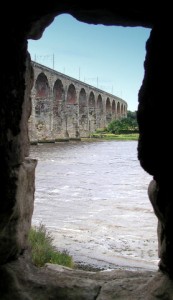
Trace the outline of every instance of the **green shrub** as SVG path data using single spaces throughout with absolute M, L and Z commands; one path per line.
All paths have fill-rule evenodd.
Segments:
M 124 117 L 120 119 L 111 121 L 108 125 L 107 129 L 109 133 L 110 132 L 116 134 L 126 134 L 137 133 L 139 132 L 138 125 L 137 121 L 136 112 L 127 111 L 127 117 Z
M 66 250 L 62 252 L 57 251 L 55 247 L 52 243 L 53 243 L 53 239 L 51 235 L 43 224 L 41 224 L 37 227 L 33 227 L 30 229 L 29 236 L 29 243 L 31 247 L 31 252 L 33 263 L 38 267 L 42 267 L 46 263 L 50 263 L 57 264 L 65 266 L 72 268 L 74 264 L 72 257 L 70 256 Z

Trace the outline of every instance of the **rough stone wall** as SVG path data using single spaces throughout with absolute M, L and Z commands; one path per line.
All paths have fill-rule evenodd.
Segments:
M 30 92 L 33 82 L 33 71 L 30 63 L 30 59 L 27 55 L 27 44 L 25 40 L 22 36 L 14 39 L 14 31 L 9 31 L 6 37 L 6 45 L 13 50 L 11 55 L 7 55 L 5 50 L 3 54 L 6 61 L 6 67 L 3 71 L 3 79 L 1 92 L 0 119 L 0 176 L 1 188 L 0 225 L 0 263 L 2 264 L 18 257 L 27 247 L 27 238 L 31 223 L 31 219 L 33 210 L 35 180 L 34 173 L 36 161 L 27 158 L 29 151 L 28 126 L 28 119 L 31 112 L 31 105 Z
M 112 119 L 126 116 L 127 112 L 127 103 L 123 100 L 113 95 L 109 95 L 105 92 L 99 90 L 75 79 L 41 65 L 33 62 L 34 72 L 34 83 L 32 91 L 32 114 L 29 121 L 29 133 L 31 142 L 44 141 L 55 141 L 61 139 L 87 137 L 98 128 L 104 128 Z M 109 98 L 109 108 L 105 106 Z M 112 112 L 112 104 L 114 100 L 114 112 Z M 118 105 L 120 108 L 118 113 L 115 113 Z M 91 94 L 94 98 L 90 100 Z M 123 110 L 120 109 L 122 105 Z
M 172 190 L 172 170 L 173 162 L 172 147 L 170 144 L 172 133 L 172 111 L 170 108 L 170 101 L 172 101 L 172 79 L 168 73 L 168 68 L 172 71 L 173 61 L 172 59 L 173 47 L 170 42 L 170 38 L 172 30 L 167 24 L 164 25 L 156 24 L 152 31 L 149 39 L 147 43 L 147 53 L 145 63 L 145 76 L 139 94 L 138 120 L 140 132 L 140 136 L 138 148 L 138 156 L 142 166 L 149 174 L 153 175 L 153 180 L 149 186 L 149 196 L 154 209 L 155 213 L 158 218 L 158 239 L 159 247 L 158 252 L 160 260 L 160 269 L 168 273 L 173 279 L 173 235 L 172 231 L 173 225 L 173 213 Z M 166 101 L 166 111 L 164 112 L 163 108 L 164 106 L 162 101 Z
M 62 291 L 61 298 L 71 299 L 71 292 L 76 288 L 76 295 L 81 295 L 77 284 L 82 276 L 75 281 L 75 276 L 70 275 L 62 280 L 61 273 L 56 281 L 61 284 L 60 288 L 53 282 L 54 274 L 52 275 L 50 285 L 53 289 L 47 287 L 47 277 L 35 268 L 29 266 L 24 257 L 24 264 L 20 267 L 20 260 L 27 247 L 27 238 L 32 216 L 34 193 L 34 170 L 37 162 L 29 159 L 28 120 L 31 108 L 30 93 L 32 82 L 32 71 L 27 52 L 27 38 L 40 38 L 44 30 L 58 13 L 68 12 L 80 20 L 86 21 L 90 23 L 117 24 L 127 26 L 153 26 L 151 36 L 147 44 L 147 54 L 145 62 L 145 77 L 139 95 L 138 119 L 140 131 L 140 136 L 138 150 L 138 156 L 142 167 L 154 177 L 149 187 L 149 196 L 158 219 L 158 235 L 160 264 L 159 265 L 160 270 L 153 281 L 144 288 L 144 293 L 147 289 L 147 295 L 141 294 L 141 285 L 146 279 L 142 276 L 135 287 L 131 285 L 134 280 L 131 273 L 129 280 L 123 283 L 116 277 L 113 283 L 114 290 L 110 291 L 109 276 L 106 280 L 107 286 L 102 290 L 104 297 L 100 292 L 100 284 L 92 297 L 90 293 L 91 289 L 91 283 L 83 299 L 105 299 L 105 294 L 107 290 L 106 299 L 115 299 L 118 290 L 121 294 L 120 299 L 128 299 L 125 290 L 132 294 L 132 299 L 172 299 L 173 257 L 173 236 L 172 232 L 173 224 L 172 179 L 171 175 L 172 171 L 172 112 L 171 108 L 172 96 L 172 78 L 169 71 L 173 70 L 172 49 L 172 11 L 168 4 L 163 3 L 150 7 L 144 1 L 138 4 L 118 2 L 114 3 L 107 1 L 104 5 L 92 3 L 86 2 L 73 5 L 69 1 L 46 2 L 37 9 L 32 0 L 28 2 L 11 2 L 9 7 L 9 2 L 3 3 L 2 13 L 8 18 L 6 23 L 1 24 L 1 36 L 3 36 L 3 44 L 1 48 L 3 61 L 1 67 L 2 74 L 0 108 L 0 180 L 1 184 L 0 227 L 0 296 L 1 300 L 47 299 L 47 295 L 57 300 L 57 294 Z M 85 292 L 85 279 L 80 288 L 80 292 Z M 93 125 L 96 119 L 94 110 L 92 107 Z M 33 279 L 36 273 L 39 279 L 38 285 Z M 68 284 L 69 288 L 68 298 L 65 297 Z M 117 116 L 121 113 L 117 103 Z M 137 295 L 133 295 L 133 290 L 137 291 Z M 43 288 L 47 294 L 43 294 Z

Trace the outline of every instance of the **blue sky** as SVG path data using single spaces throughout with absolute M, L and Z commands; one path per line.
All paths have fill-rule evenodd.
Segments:
M 55 18 L 54 22 L 44 31 L 42 38 L 36 41 L 32 40 L 28 40 L 28 49 L 31 55 L 31 59 L 56 70 L 90 84 L 115 95 L 127 101 L 128 105 L 128 110 L 132 111 L 137 110 L 138 100 L 138 92 L 142 82 L 144 74 L 144 69 L 143 64 L 146 52 L 145 47 L 146 42 L 150 34 L 150 29 L 138 27 L 105 26 L 103 25 L 90 25 L 78 21 L 70 15 L 64 14 Z

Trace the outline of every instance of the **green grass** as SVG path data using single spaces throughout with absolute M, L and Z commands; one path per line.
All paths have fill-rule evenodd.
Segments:
M 129 134 L 117 134 L 107 133 L 103 133 L 99 132 L 101 133 L 93 133 L 91 137 L 92 138 L 96 138 L 106 140 L 138 140 L 139 134 L 135 133 Z
M 74 267 L 74 263 L 72 258 L 68 253 L 67 251 L 60 252 L 56 250 L 55 246 L 53 244 L 53 239 L 51 235 L 43 224 L 41 224 L 37 227 L 33 227 L 30 229 L 29 236 L 29 242 L 31 249 L 31 253 L 33 262 L 37 267 L 41 267 L 45 265 L 45 263 L 48 263 L 57 264 L 72 268 Z

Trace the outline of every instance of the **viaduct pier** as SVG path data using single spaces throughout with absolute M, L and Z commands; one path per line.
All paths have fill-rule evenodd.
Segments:
M 89 137 L 96 129 L 105 127 L 114 119 L 119 119 L 127 115 L 127 103 L 123 99 L 92 86 L 88 84 L 47 67 L 36 62 L 32 62 L 34 73 L 34 82 L 31 94 L 32 108 L 32 112 L 29 121 L 29 134 L 31 142 L 38 142 L 55 141 L 71 139 L 79 139 L 83 137 Z

